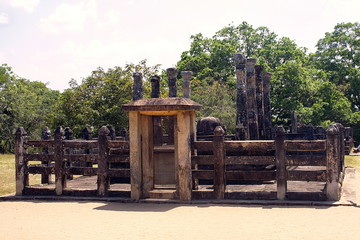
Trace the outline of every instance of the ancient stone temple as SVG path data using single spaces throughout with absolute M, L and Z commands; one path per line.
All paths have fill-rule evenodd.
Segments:
M 344 162 L 344 138 L 350 141 L 352 134 L 349 129 L 346 135 L 342 124 L 331 124 L 327 130 L 309 125 L 300 127 L 293 112 L 293 132 L 288 134 L 282 126 L 277 126 L 271 132 L 270 99 L 270 74 L 265 72 L 262 66 L 256 65 L 256 59 L 246 59 L 242 54 L 236 54 L 237 95 L 236 134 L 237 139 L 226 137 L 226 130 L 219 119 L 211 117 L 200 119 L 198 125 L 198 132 L 201 137 L 197 137 L 195 114 L 202 106 L 190 99 L 190 86 L 191 72 L 181 72 L 183 93 L 183 97 L 177 97 L 177 69 L 171 68 L 167 69 L 169 96 L 160 98 L 160 78 L 154 75 L 149 79 L 152 87 L 151 98 L 143 99 L 143 77 L 141 73 L 134 73 L 133 101 L 123 105 L 123 109 L 129 113 L 129 134 L 123 129 L 120 137 L 116 137 L 116 131 L 110 126 L 103 126 L 99 129 L 97 138 L 92 140 L 90 128 L 83 129 L 83 139 L 73 139 L 71 129 L 59 127 L 55 130 L 53 140 L 50 131 L 47 127 L 43 133 L 43 140 L 29 140 L 24 129 L 20 127 L 16 134 L 16 196 L 64 196 L 108 198 L 119 197 L 126 201 L 153 200 L 161 202 L 165 200 L 187 202 L 195 200 L 207 201 L 240 200 L 276 200 L 339 201 L 341 194 L 341 188 L 345 173 Z M 31 174 L 42 174 L 42 184 L 31 184 Z M 56 178 L 53 182 L 50 175 Z

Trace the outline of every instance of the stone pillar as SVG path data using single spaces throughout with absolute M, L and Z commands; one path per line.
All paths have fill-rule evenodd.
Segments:
M 259 139 L 258 126 L 257 112 L 256 101 L 256 82 L 255 69 L 256 59 L 247 59 L 246 64 L 246 74 L 247 96 L 248 117 L 249 131 L 249 136 L 251 140 L 254 140 Z
M 102 126 L 99 131 L 98 134 L 98 155 L 99 159 L 98 160 L 97 181 L 97 193 L 99 197 L 102 197 L 107 196 L 109 187 L 109 179 L 107 174 L 108 168 L 108 141 L 107 136 L 109 135 L 110 131 L 108 127 L 104 126 Z
M 175 151 L 176 151 L 175 155 L 177 159 L 176 162 L 177 162 L 178 188 L 179 199 L 182 201 L 190 201 L 192 197 L 192 184 L 191 157 L 190 134 L 190 130 L 191 120 L 190 112 L 186 111 L 182 112 L 181 111 L 177 113 L 177 125 L 176 130 L 177 134 L 177 143 L 175 146 Z
M 214 157 L 214 191 L 215 199 L 224 199 L 225 193 L 226 178 L 225 177 L 225 153 L 224 136 L 225 132 L 221 126 L 217 126 L 214 131 L 213 149 Z
M 26 140 L 27 134 L 23 127 L 19 127 L 16 132 L 15 143 L 15 155 L 16 175 L 16 196 L 20 196 L 23 195 L 24 188 L 28 185 L 27 175 L 25 171 L 26 167 L 26 163 L 24 160 L 24 155 L 26 152 L 25 147 L 24 149 L 24 144 Z
M 92 129 L 89 127 L 85 127 L 82 131 L 81 133 L 84 140 L 92 140 Z M 91 162 L 87 162 L 77 161 L 74 163 L 78 166 L 85 167 L 92 167 L 93 165 L 93 163 Z M 92 149 L 86 148 L 88 149 L 84 149 L 84 153 L 87 154 L 91 154 L 93 152 Z
M 151 98 L 159 98 L 160 96 L 160 77 L 156 75 L 155 75 L 151 77 L 151 85 L 152 87 Z
M 169 97 L 177 97 L 177 74 L 178 70 L 175 68 L 168 68 L 166 71 L 168 79 L 169 93 Z
M 298 124 L 296 111 L 292 111 L 291 114 L 291 133 L 292 133 L 296 134 L 297 132 L 297 124 Z
M 50 140 L 51 138 L 51 132 L 49 128 L 49 127 L 46 126 L 43 130 L 41 134 L 41 139 L 44 140 Z M 51 175 L 49 174 L 44 173 L 42 174 L 41 175 L 41 183 L 43 184 L 47 184 L 51 183 Z M 48 147 L 44 147 L 42 151 L 43 154 L 49 154 L 49 149 Z M 49 166 L 49 162 L 48 160 L 44 160 L 43 162 L 42 160 L 42 164 Z
M 131 200 L 138 200 L 141 198 L 142 190 L 142 165 L 141 161 L 142 157 L 141 155 L 142 151 L 141 146 L 141 132 L 140 113 L 131 111 L 129 114 L 129 133 L 130 155 L 130 171 L 131 193 Z
M 142 99 L 142 80 L 143 78 L 142 73 L 133 73 L 134 82 L 133 93 L 133 101 L 135 101 L 141 99 Z
M 70 127 L 66 127 L 64 131 L 64 140 L 72 140 L 73 138 L 73 133 Z M 51 176 L 50 174 L 46 177 L 45 175 L 44 183 L 51 183 Z M 65 150 L 65 154 L 67 155 L 72 154 L 73 149 L 69 148 Z M 67 167 L 71 167 L 72 166 L 72 162 L 71 161 L 67 161 L 66 165 Z M 67 175 L 67 179 L 69 180 L 73 180 L 73 175 Z M 42 184 L 43 182 L 43 178 L 44 176 L 42 174 Z
M 183 91 L 183 97 L 186 98 L 190 98 L 191 92 L 190 83 L 191 77 L 192 79 L 193 72 L 189 71 L 182 71 L 181 74 L 183 81 L 182 85 Z
M 177 74 L 178 70 L 175 68 L 168 68 L 166 71 L 168 79 L 169 93 L 169 97 L 177 97 Z M 170 116 L 169 116 L 168 135 L 168 143 L 169 145 L 173 145 L 174 143 L 174 117 Z
M 261 74 L 264 68 L 262 65 L 257 65 L 255 66 L 256 80 L 256 101 L 258 117 L 258 125 L 259 139 L 265 139 L 264 124 L 264 114 L 263 95 L 263 85 L 262 74 Z
M 344 170 L 345 164 L 344 166 L 345 154 L 345 141 L 344 129 L 343 125 L 339 123 L 336 123 L 337 126 L 339 130 L 339 149 L 340 147 L 339 154 L 340 162 L 339 169 L 339 173 L 342 173 Z
M 249 139 L 248 118 L 247 108 L 246 87 L 246 60 L 244 56 L 245 55 L 239 54 L 239 53 L 235 55 L 236 70 L 237 86 L 237 93 L 236 100 L 237 104 L 236 123 L 236 134 L 238 139 L 240 140 L 244 140 Z
M 275 150 L 276 166 L 276 170 L 277 192 L 277 198 L 278 200 L 282 200 L 286 199 L 287 185 L 287 172 L 286 168 L 285 147 L 285 132 L 284 127 L 280 126 L 276 128 Z
M 195 111 L 191 111 L 190 114 L 190 132 L 191 148 L 191 154 L 192 156 L 196 156 L 197 155 L 197 151 L 194 147 L 194 142 L 197 141 L 196 128 L 196 113 Z M 192 189 L 197 190 L 198 188 L 198 179 L 192 178 Z M 192 164 L 192 169 L 197 170 L 198 168 L 198 164 Z
M 264 111 L 264 123 L 265 139 L 269 140 L 272 139 L 272 135 L 271 118 L 271 113 L 270 94 L 270 84 L 271 74 L 267 72 L 266 72 L 262 75 L 263 79 L 263 91 Z
M 157 145 L 162 145 L 163 141 L 162 125 L 160 116 L 153 116 L 153 133 L 154 135 L 153 144 L 159 146 Z M 151 83 L 152 89 L 151 94 L 151 98 L 159 98 L 160 96 L 160 77 L 156 75 L 155 75 L 151 77 Z
M 63 141 L 64 131 L 62 127 L 58 127 L 55 131 L 55 137 L 54 141 L 55 155 L 54 154 L 55 160 L 55 187 L 56 195 L 62 195 L 62 190 L 66 187 L 65 168 L 65 164 L 63 154 Z
M 335 124 L 331 124 L 327 131 L 327 138 L 326 142 L 327 150 L 326 149 L 327 155 L 327 176 L 326 189 L 327 199 L 330 201 L 338 201 L 341 195 L 340 172 L 340 166 L 341 162 L 340 155 L 341 151 L 340 146 L 340 132 L 338 126 Z
M 141 161 L 142 169 L 142 198 L 146 198 L 150 197 L 150 192 L 154 187 L 154 170 L 153 147 L 153 138 L 154 140 L 153 131 L 153 116 L 141 115 L 140 120 L 141 118 L 141 142 L 142 144 L 141 149 L 141 153 L 142 163 Z

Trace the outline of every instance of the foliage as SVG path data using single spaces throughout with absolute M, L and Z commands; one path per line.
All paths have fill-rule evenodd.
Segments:
M 196 78 L 209 84 L 213 81 L 220 81 L 230 85 L 235 85 L 234 81 L 234 55 L 236 52 L 240 52 L 244 53 L 246 57 L 256 57 L 260 55 L 260 50 L 266 46 L 270 48 L 276 38 L 276 34 L 269 31 L 269 29 L 265 27 L 254 28 L 246 22 L 244 22 L 238 26 L 230 25 L 220 30 L 211 38 L 204 37 L 201 33 L 191 36 L 192 43 L 189 50 L 182 53 L 181 60 L 176 64 L 180 71 L 193 71 Z
M 317 50 L 313 57 L 315 63 L 318 68 L 324 70 L 328 75 L 330 81 L 338 86 L 338 89 L 342 91 L 352 104 L 352 108 L 360 109 L 360 51 L 360 23 L 341 23 L 336 25 L 333 32 L 326 33 L 324 38 L 320 39 L 317 44 Z
M 310 122 L 315 125 L 321 125 L 327 127 L 330 123 L 340 122 L 347 126 L 351 123 L 352 114 L 351 109 L 351 103 L 341 92 L 337 90 L 336 85 L 328 81 L 320 82 L 316 88 L 314 94 L 311 98 L 307 107 L 300 109 L 299 113 L 303 122 L 307 123 Z
M 286 122 L 290 115 L 291 110 L 300 110 L 305 103 L 312 94 L 312 77 L 313 71 L 307 68 L 309 60 L 305 50 L 296 46 L 295 42 L 286 37 L 278 38 L 277 35 L 265 27 L 254 28 L 246 22 L 244 22 L 238 26 L 230 25 L 220 30 L 211 38 L 207 38 L 200 34 L 195 35 L 191 37 L 192 42 L 189 50 L 182 53 L 181 58 L 177 65 L 180 70 L 190 70 L 194 72 L 194 76 L 204 87 L 211 86 L 216 82 L 227 85 L 229 89 L 234 89 L 236 85 L 236 81 L 234 77 L 234 67 L 233 57 L 236 52 L 242 53 L 248 58 L 257 58 L 258 62 L 265 66 L 265 70 L 273 73 L 271 85 L 272 103 L 272 110 L 274 118 L 274 122 L 278 124 Z M 218 113 L 221 120 L 232 113 L 223 111 Z M 217 102 L 213 100 L 212 107 L 216 109 Z M 198 90 L 205 91 L 202 88 L 195 88 L 195 94 Z M 217 108 L 221 109 L 220 102 Z
M 53 108 L 59 97 L 60 93 L 49 89 L 42 82 L 31 81 L 17 77 L 6 64 L 0 67 L 0 77 L 1 81 L 0 92 L 0 151 L 1 153 L 13 151 L 14 145 L 14 135 L 17 128 L 21 126 L 33 137 L 37 137 L 43 127 L 51 121 L 51 115 Z
M 69 126 L 73 131 L 79 135 L 80 131 L 87 126 L 97 129 L 104 125 L 112 125 L 118 131 L 123 128 L 128 126 L 128 118 L 126 113 L 121 109 L 122 105 L 132 100 L 133 72 L 142 72 L 144 79 L 144 96 L 150 96 L 150 84 L 148 79 L 157 72 L 159 66 L 147 67 L 145 60 L 136 65 L 132 64 L 127 64 L 124 68 L 118 67 L 111 68 L 106 71 L 100 68 L 92 72 L 90 76 L 84 79 L 81 84 L 77 84 L 74 80 L 71 83 L 71 88 L 66 90 L 62 95 L 58 108 L 59 114 L 56 119 L 56 125 Z
M 294 110 L 298 111 L 305 105 L 307 105 L 307 103 L 314 93 L 314 83 L 311 77 L 311 70 L 304 66 L 301 62 L 291 61 L 286 61 L 275 69 L 272 76 L 271 87 L 271 94 L 272 114 L 274 119 L 277 124 L 281 123 L 282 124 L 286 123 L 286 120 L 289 119 L 291 111 Z
M 316 54 L 308 54 L 305 48 L 298 47 L 294 41 L 286 37 L 279 38 L 276 34 L 265 27 L 256 28 L 244 22 L 238 26 L 230 25 L 220 30 L 212 37 L 204 37 L 201 33 L 191 36 L 192 43 L 189 50 L 182 53 L 181 58 L 177 65 L 180 70 L 192 70 L 197 81 L 204 87 L 194 87 L 193 93 L 200 95 L 207 87 L 227 85 L 228 89 L 233 89 L 235 85 L 233 56 L 237 51 L 243 54 L 248 58 L 255 58 L 264 66 L 265 70 L 272 73 L 271 84 L 271 100 L 273 124 L 289 124 L 290 114 L 292 110 L 298 111 L 300 121 L 317 125 L 327 125 L 333 122 L 339 122 L 346 125 L 358 123 L 354 109 L 354 103 L 357 98 L 356 88 L 360 88 L 358 68 L 359 54 L 359 24 L 340 24 L 336 26 L 334 33 L 327 33 L 326 37 L 318 42 L 318 50 Z M 217 111 L 217 116 L 222 120 L 235 113 L 224 111 Z M 222 101 L 211 101 L 211 109 L 221 109 Z M 344 79 L 336 83 L 335 79 Z M 206 109 L 208 104 L 203 100 Z M 202 110 L 201 115 L 206 113 Z
M 353 127 L 356 140 L 360 142 L 360 120 L 359 116 L 360 104 L 360 42 L 360 25 L 357 21 L 356 23 L 341 23 L 337 24 L 332 32 L 327 32 L 324 38 L 320 39 L 317 44 L 317 49 L 316 53 L 312 55 L 315 67 L 324 71 L 328 80 L 334 84 L 337 90 L 341 91 L 351 105 L 352 112 L 350 113 L 344 108 L 348 108 L 348 104 L 342 105 L 343 104 L 341 100 L 335 103 L 338 107 L 338 109 L 342 109 L 343 115 L 347 111 L 348 119 L 341 119 L 340 122 L 345 122 L 350 123 L 349 126 Z
M 194 79 L 192 82 L 193 93 L 191 98 L 195 101 L 204 106 L 200 111 L 199 115 L 200 117 L 211 116 L 215 117 L 220 118 L 222 122 L 227 128 L 230 133 L 235 131 L 236 110 L 236 106 L 235 97 L 236 91 L 225 84 L 217 82 L 211 85 L 203 85 L 200 80 Z

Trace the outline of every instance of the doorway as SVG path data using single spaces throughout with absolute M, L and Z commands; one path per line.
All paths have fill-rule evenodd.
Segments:
M 154 168 L 154 189 L 176 189 L 176 169 L 175 158 L 174 135 L 174 116 L 153 116 L 153 138 L 154 146 L 153 150 Z

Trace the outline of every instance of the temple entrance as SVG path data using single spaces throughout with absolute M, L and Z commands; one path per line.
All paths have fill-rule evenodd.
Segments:
M 178 198 L 179 200 L 190 201 L 192 188 L 191 165 L 191 139 L 196 139 L 195 122 L 195 111 L 199 110 L 202 106 L 189 99 L 173 97 L 174 98 L 162 98 L 140 99 L 128 104 L 123 104 L 123 109 L 129 112 L 130 154 L 131 199 L 137 200 L 141 198 L 155 198 L 152 195 L 157 188 L 168 185 L 173 188 L 170 198 Z M 161 116 L 167 116 L 169 120 L 169 125 L 173 130 L 169 131 L 166 144 L 161 144 L 157 143 L 157 126 L 154 122 Z M 160 198 L 165 198 L 163 191 L 156 196 Z M 174 135 L 172 139 L 170 135 Z
M 154 149 L 154 189 L 176 189 L 175 164 L 175 150 L 174 145 L 163 145 L 161 146 L 155 146 Z
M 175 157 L 174 134 L 174 116 L 153 116 L 153 141 L 154 149 L 153 153 L 154 171 L 154 189 L 176 189 L 175 162 Z

